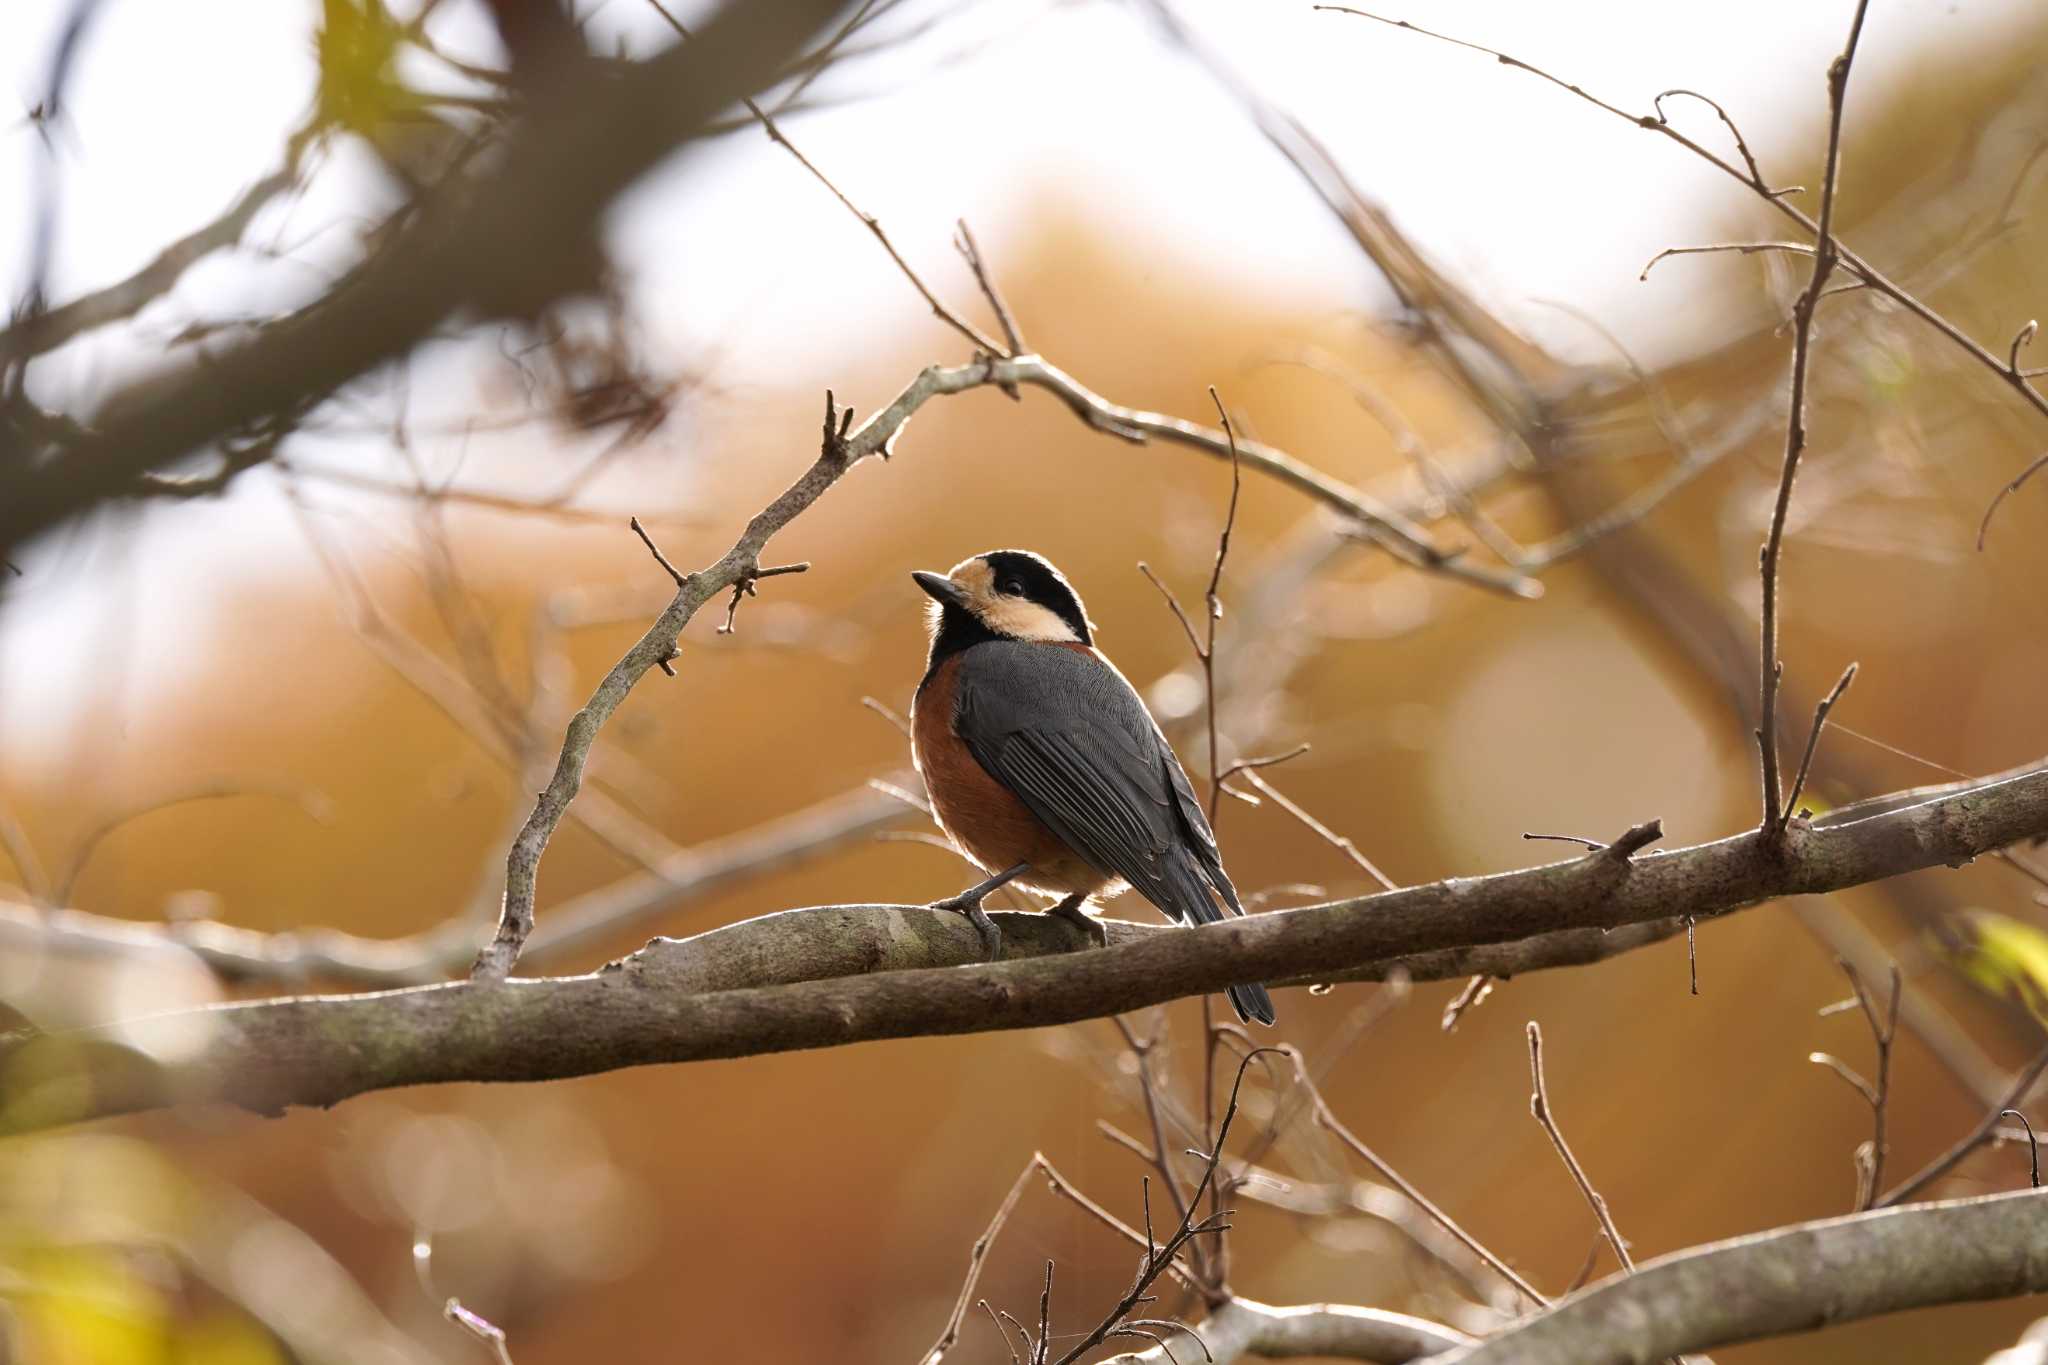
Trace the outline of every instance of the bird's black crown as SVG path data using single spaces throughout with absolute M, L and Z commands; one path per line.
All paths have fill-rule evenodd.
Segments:
M 1071 626 L 1081 644 L 1092 644 L 1091 628 L 1079 598 L 1065 577 L 1049 561 L 1030 551 L 1006 549 L 988 552 L 980 556 L 993 570 L 995 590 L 999 593 L 1019 597 L 1045 607 Z

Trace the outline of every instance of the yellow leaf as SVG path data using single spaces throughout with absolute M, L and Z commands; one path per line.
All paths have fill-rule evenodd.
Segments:
M 2018 1003 L 2044 1024 L 2048 1024 L 2048 934 L 2027 923 L 1986 910 L 1969 910 L 1954 917 L 1959 932 L 1940 947 L 1972 981 L 1991 994 Z

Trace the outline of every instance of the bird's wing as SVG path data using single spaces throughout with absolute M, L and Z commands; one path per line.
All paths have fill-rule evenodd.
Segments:
M 1181 767 L 1137 695 L 1115 670 L 1093 655 L 1061 647 L 1004 641 L 977 646 L 965 654 L 956 679 L 956 729 L 982 767 L 1014 793 L 1048 828 L 1091 864 L 1126 880 L 1173 919 L 1200 923 L 1221 917 L 1209 893 L 1212 886 L 1239 910 L 1207 822 Z

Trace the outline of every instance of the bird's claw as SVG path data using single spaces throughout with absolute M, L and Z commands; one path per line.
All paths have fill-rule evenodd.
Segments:
M 991 962 L 1003 960 L 1005 953 L 1002 934 L 981 906 L 986 897 L 1028 869 L 1029 864 L 1020 864 L 985 880 L 955 896 L 931 903 L 930 908 L 958 913 L 965 916 L 978 934 L 984 951 L 984 960 Z

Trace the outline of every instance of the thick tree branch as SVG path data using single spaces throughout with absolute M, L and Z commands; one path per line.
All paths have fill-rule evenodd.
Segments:
M 1860 1214 L 1797 1225 L 1669 1255 L 1583 1291 L 1477 1345 L 1440 1356 L 1432 1365 L 1583 1365 L 1587 1362 L 1648 1362 L 1681 1353 L 1805 1331 L 1907 1309 L 2041 1292 L 2048 1283 L 2048 1191 L 2027 1191 Z
M 689 42 L 626 66 L 594 63 L 547 85 L 505 148 L 489 165 L 432 198 L 389 244 L 377 249 L 319 302 L 239 342 L 135 382 L 113 396 L 90 421 L 91 434 L 53 459 L 21 466 L 0 490 L 0 556 L 107 497 L 129 490 L 137 477 L 269 416 L 291 413 L 410 348 L 460 309 L 521 313 L 595 280 L 594 224 L 606 204 L 737 99 L 772 80 L 797 46 L 837 8 L 836 0 L 803 0 L 786 5 L 727 5 Z
M 1206 1365 L 1229 1365 L 1248 1356 L 1275 1359 L 1306 1357 L 1331 1358 L 1400 1365 L 1461 1347 L 1471 1339 L 1451 1328 L 1406 1315 L 1350 1305 L 1324 1304 L 1276 1307 L 1236 1297 L 1210 1314 L 1197 1328 L 1202 1347 L 1189 1343 L 1170 1355 L 1163 1347 L 1108 1358 L 1102 1365 L 1164 1365 L 1176 1356 L 1183 1361 L 1200 1360 Z
M 725 1058 L 881 1039 L 1041 1026 L 1105 1016 L 1250 981 L 1324 980 L 1479 945 L 1716 915 L 1780 895 L 1824 893 L 1936 865 L 1959 865 L 1991 850 L 2048 833 L 2048 768 L 2037 767 L 1866 818 L 1843 806 L 1826 823 L 1794 821 L 1776 850 L 1752 832 L 1685 849 L 1617 858 L 1605 850 L 1543 867 L 1437 883 L 1191 929 L 1141 930 L 1103 950 L 1028 957 L 1022 945 L 1066 926 L 1020 915 L 1033 932 L 1012 934 L 1015 959 L 935 971 L 909 969 L 973 961 L 979 946 L 957 916 L 921 907 L 838 906 L 766 916 L 676 944 L 664 940 L 591 976 L 443 985 L 348 997 L 305 997 L 231 1004 L 34 1039 L 4 1058 L 4 1073 L 16 1082 L 4 1122 L 22 1129 L 194 1100 L 219 1100 L 270 1113 L 292 1104 L 326 1105 L 369 1090 L 448 1081 L 536 1081 L 656 1063 Z M 825 979 L 788 983 L 793 969 Z

